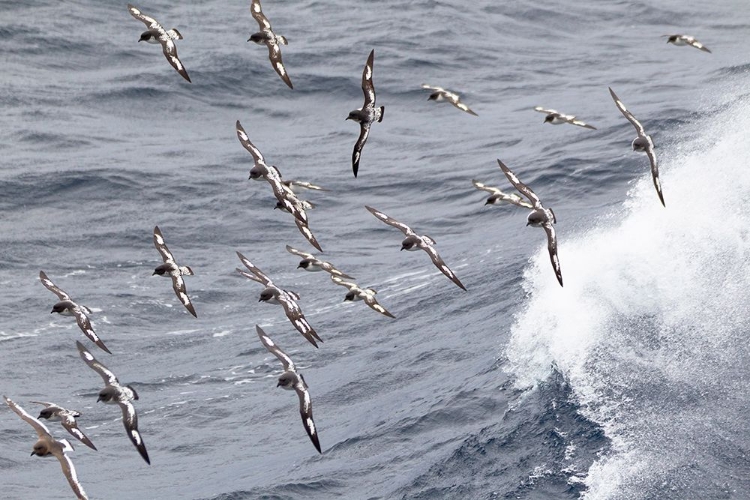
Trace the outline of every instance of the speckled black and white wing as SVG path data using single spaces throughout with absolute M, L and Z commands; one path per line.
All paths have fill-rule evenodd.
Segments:
M 403 232 L 407 236 L 414 235 L 416 234 L 409 226 L 394 219 L 390 217 L 376 209 L 368 206 L 364 207 L 377 218 L 383 222 L 389 225 L 397 228 Z
M 665 206 L 661 185 L 659 177 L 659 173 L 656 156 L 654 151 L 653 144 L 649 136 L 648 139 L 648 146 L 645 151 L 649 159 L 653 182 L 659 198 L 663 206 Z
M 551 262 L 558 281 L 561 286 L 563 286 L 563 282 L 560 264 L 557 251 L 557 245 L 556 232 L 551 222 L 545 222 L 542 226 L 546 233 L 548 241 L 548 250 Z
M 248 276 L 241 269 L 237 269 L 240 273 L 253 280 L 268 286 L 274 285 L 273 284 L 272 280 L 266 275 L 256 266 L 251 262 L 243 255 L 239 252 L 236 252 L 240 260 L 246 268 L 251 271 L 252 275 Z
M 78 341 L 75 341 L 81 357 L 89 367 L 98 373 L 104 381 L 106 385 L 116 386 L 120 386 L 119 382 L 115 374 L 102 364 Z
M 40 421 L 27 412 L 19 405 L 6 396 L 4 396 L 5 401 L 10 408 L 25 421 L 33 427 L 40 439 L 46 439 L 53 440 L 48 428 Z
M 451 103 L 457 108 L 474 116 L 478 116 L 475 112 L 470 109 L 467 105 L 460 101 L 460 99 L 456 99 L 455 101 L 451 99 Z
M 489 186 L 477 180 L 473 179 L 472 182 L 473 185 L 476 189 L 488 192 L 494 195 L 502 195 L 506 194 L 503 191 L 496 187 Z
M 285 185 L 291 189 L 295 187 L 300 187 L 306 189 L 320 191 L 326 191 L 328 190 L 318 185 L 313 184 L 309 182 L 304 181 L 292 180 L 283 181 Z
M 681 35 L 681 37 L 685 42 L 693 47 L 703 51 L 706 52 L 711 53 L 711 51 L 700 42 L 698 40 L 691 36 Z
M 155 226 L 153 234 L 153 239 L 155 247 L 161 256 L 164 263 L 169 264 L 174 264 L 176 267 L 176 262 L 172 254 L 168 248 L 163 237 L 163 235 L 158 226 Z
M 64 291 L 60 288 L 55 285 L 47 276 L 43 271 L 40 271 L 39 277 L 41 282 L 46 288 L 52 292 L 62 301 L 71 300 L 70 296 Z
M 135 408 L 129 401 L 117 401 L 122 411 L 124 427 L 129 438 L 139 453 L 146 462 L 150 465 L 150 460 L 144 443 L 138 428 L 138 420 Z
M 363 71 L 362 80 L 362 88 L 364 96 L 364 104 L 363 109 L 366 107 L 374 107 L 376 99 L 373 78 L 374 48 L 370 53 Z
M 293 360 L 280 348 L 279 348 L 260 326 L 256 325 L 256 331 L 264 347 L 276 357 L 282 363 L 284 371 L 297 372 Z
M 251 154 L 253 158 L 255 163 L 261 165 L 266 166 L 266 164 L 263 156 L 259 149 L 253 145 L 244 129 L 238 119 L 236 122 L 236 132 L 239 140 L 243 147 Z
M 361 290 L 356 283 L 352 282 L 345 281 L 345 280 L 338 276 L 331 275 L 331 279 L 335 284 L 346 287 L 349 290 L 355 290 L 359 291 Z
M 304 259 L 308 259 L 316 261 L 316 263 L 320 262 L 313 254 L 299 250 L 289 245 L 286 245 L 286 250 L 290 253 L 294 255 L 296 255 L 303 258 Z
M 542 207 L 541 201 L 537 195 L 526 185 L 520 181 L 516 175 L 502 162 L 498 159 L 497 161 L 500 167 L 503 171 L 508 179 L 519 192 L 526 196 L 535 208 L 539 208 Z
M 298 229 L 302 235 L 306 238 L 309 243 L 319 251 L 323 251 L 315 236 L 309 228 L 308 225 L 299 220 L 300 219 L 295 218 L 295 222 Z
M 60 413 L 61 425 L 73 436 L 91 449 L 97 450 L 97 449 L 87 436 L 82 432 L 78 426 L 74 416 L 69 411 L 64 411 Z
M 304 427 L 311 441 L 318 452 L 322 454 L 316 426 L 313 419 L 311 398 L 304 379 L 300 376 L 298 381 L 294 387 L 295 391 L 298 395 L 300 403 L 300 413 Z
M 533 109 L 538 112 L 544 113 L 547 114 L 559 114 L 556 110 L 552 109 L 547 109 L 540 106 L 535 106 Z
M 243 276 L 253 281 L 263 284 L 265 284 L 262 280 L 253 274 L 239 268 L 236 268 L 236 271 Z
M 146 25 L 149 30 L 153 30 L 157 31 L 161 34 L 166 35 L 166 30 L 153 18 L 144 14 L 137 8 L 131 4 L 128 4 L 128 9 L 131 15 L 138 20 L 142 22 Z
M 300 296 L 294 296 L 289 292 L 280 289 L 277 299 L 282 306 L 289 320 L 293 325 L 313 346 L 318 347 L 315 340 L 322 342 L 322 340 L 306 319 L 300 307 L 295 300 Z
M 171 275 L 173 289 L 176 295 L 185 308 L 195 317 L 197 317 L 197 314 L 191 301 L 187 294 L 185 282 L 182 275 L 176 274 Z
M 621 112 L 635 128 L 639 136 L 644 136 L 646 135 L 644 127 L 641 124 L 633 115 L 630 111 L 628 111 L 624 104 L 617 96 L 611 88 L 609 88 L 610 93 L 616 105 Z
M 281 49 L 279 43 L 274 43 L 266 42 L 269 54 L 269 59 L 274 69 L 288 87 L 293 89 L 293 85 L 282 60 Z
M 112 353 L 94 331 L 89 318 L 82 307 L 76 304 L 72 311 L 76 319 L 76 321 L 79 327 L 84 334 L 101 349 L 110 354 Z
M 375 297 L 375 295 L 371 293 L 363 292 L 361 295 L 364 301 L 369 307 L 378 312 L 384 315 L 395 319 L 395 316 L 388 311 L 381 305 L 380 305 Z
M 352 159 L 353 172 L 356 178 L 358 173 L 358 169 L 362 150 L 369 136 L 369 132 L 371 127 L 371 122 L 367 121 L 361 121 L 360 124 L 360 133 L 353 149 Z
M 164 36 L 160 36 L 160 43 L 161 43 L 164 55 L 170 64 L 183 78 L 189 82 L 192 82 L 187 72 L 177 54 L 176 45 L 171 37 L 165 33 Z
M 301 203 L 283 184 L 280 177 L 278 178 L 268 175 L 267 180 L 271 185 L 274 195 L 279 203 L 298 220 L 306 225 L 308 224 L 308 217 Z
M 581 127 L 593 130 L 596 130 L 596 127 L 595 127 L 577 119 L 575 116 L 567 115 L 563 115 L 568 123 Z
M 435 266 L 446 276 L 458 286 L 462 289 L 466 291 L 465 287 L 458 278 L 453 272 L 445 263 L 438 253 L 436 249 L 431 245 L 422 245 L 421 247 L 430 257 Z
M 440 87 L 432 86 L 427 84 L 423 84 L 422 83 L 421 88 L 428 90 L 435 91 L 433 92 L 445 93 L 446 91 L 444 88 Z
M 262 8 L 259 0 L 252 0 L 251 5 L 251 15 L 258 23 L 261 31 L 272 30 L 271 24 L 267 18 L 262 12 Z
M 88 497 L 79 481 L 75 467 L 71 459 L 65 452 L 65 447 L 62 445 L 58 446 L 55 446 L 50 449 L 51 453 L 57 458 L 60 463 L 63 472 L 71 488 L 79 500 L 88 500 Z

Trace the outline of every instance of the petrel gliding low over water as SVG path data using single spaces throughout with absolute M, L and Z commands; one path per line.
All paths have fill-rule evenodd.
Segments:
M 662 35 L 668 38 L 667 43 L 670 43 L 676 46 L 682 46 L 689 45 L 702 51 L 709 53 L 712 52 L 694 37 L 685 35 L 676 34 L 674 35 Z
M 302 374 L 298 373 L 294 364 L 290 357 L 274 343 L 272 339 L 256 324 L 256 331 L 262 343 L 266 348 L 270 352 L 276 356 L 282 364 L 284 372 L 279 376 L 277 386 L 287 390 L 293 390 L 297 393 L 300 403 L 299 410 L 303 425 L 312 443 L 318 452 L 322 453 L 316 426 L 313 419 L 312 404 L 307 385 Z
M 19 405 L 4 395 L 5 401 L 9 407 L 25 421 L 31 425 L 38 435 L 38 441 L 34 444 L 31 456 L 36 455 L 41 457 L 48 456 L 54 456 L 60 463 L 63 472 L 71 488 L 79 500 L 89 500 L 78 479 L 76 470 L 71 459 L 67 456 L 67 452 L 73 451 L 73 448 L 67 440 L 55 440 L 45 425 L 37 419 L 32 416 Z
M 649 135 L 647 135 L 644 128 L 639 121 L 635 118 L 631 112 L 627 110 L 624 104 L 617 96 L 611 88 L 609 88 L 610 93 L 617 107 L 636 129 L 638 135 L 632 142 L 632 147 L 633 151 L 645 153 L 649 158 L 653 182 L 659 198 L 663 206 L 665 206 L 662 190 L 659 177 L 659 173 L 655 154 L 653 141 Z
M 154 19 L 142 13 L 139 9 L 132 5 L 128 4 L 129 11 L 133 17 L 143 22 L 149 29 L 142 33 L 138 41 L 145 41 L 152 44 L 161 44 L 164 55 L 172 67 L 187 81 L 191 82 L 190 78 L 180 59 L 178 58 L 175 40 L 184 38 L 177 29 L 166 30 Z
M 526 185 L 520 181 L 516 175 L 503 163 L 498 158 L 497 162 L 512 185 L 532 203 L 533 208 L 527 217 L 527 226 L 540 227 L 544 229 L 546 233 L 548 241 L 548 250 L 551 262 L 558 281 L 561 287 L 563 286 L 563 280 L 557 250 L 557 242 L 555 230 L 553 226 L 556 222 L 556 218 L 552 209 L 546 208 L 542 204 L 540 198 Z
M 137 392 L 130 386 L 121 385 L 114 373 L 96 359 L 80 342 L 76 342 L 81 357 L 87 365 L 101 376 L 105 383 L 105 387 L 99 391 L 97 402 L 101 401 L 106 404 L 117 404 L 121 407 L 123 424 L 129 438 L 143 459 L 150 465 L 150 459 L 138 428 L 138 419 L 136 411 L 131 401 L 139 399 Z
M 156 267 L 152 275 L 158 275 L 166 277 L 171 277 L 173 289 L 176 295 L 187 310 L 196 318 L 197 314 L 191 301 L 187 294 L 186 287 L 183 276 L 193 276 L 194 274 L 191 268 L 186 266 L 178 266 L 174 257 L 166 245 L 162 234 L 158 226 L 155 226 L 153 236 L 154 244 L 163 259 L 164 263 Z
M 351 111 L 346 119 L 354 120 L 360 124 L 360 134 L 353 150 L 352 160 L 353 174 L 357 177 L 361 153 L 369 135 L 370 128 L 373 122 L 381 122 L 384 114 L 384 106 L 375 107 L 376 96 L 374 86 L 372 79 L 373 75 L 374 48 L 369 55 L 362 76 L 362 88 L 364 95 L 364 103 L 363 108 Z
M 552 109 L 546 109 L 540 106 L 537 106 L 532 109 L 538 112 L 545 113 L 546 115 L 544 122 L 554 125 L 566 124 L 570 124 L 594 130 L 597 128 L 578 119 L 573 115 L 567 115 Z
M 423 89 L 431 90 L 432 92 L 428 99 L 436 102 L 447 101 L 457 108 L 474 116 L 478 116 L 475 112 L 470 109 L 467 105 L 460 101 L 460 96 L 456 93 L 445 89 L 441 87 L 436 87 L 426 84 L 422 84 Z
M 446 276 L 458 286 L 462 289 L 467 290 L 451 269 L 447 266 L 434 247 L 436 243 L 434 239 L 426 235 L 419 236 L 408 226 L 371 207 L 367 206 L 365 208 L 381 221 L 402 231 L 407 236 L 402 242 L 401 250 L 413 251 L 420 250 L 424 250 L 430 257 L 435 266 Z
M 87 314 L 91 314 L 91 310 L 84 306 L 82 306 L 73 301 L 68 294 L 54 284 L 43 271 L 40 271 L 39 277 L 43 285 L 61 299 L 53 307 L 51 313 L 56 313 L 67 316 L 75 316 L 78 326 L 85 335 L 99 347 L 107 353 L 112 354 L 94 331 Z
M 52 421 L 60 421 L 62 426 L 72 435 L 87 446 L 95 450 L 97 449 L 86 435 L 78 427 L 76 420 L 81 414 L 76 411 L 66 409 L 54 403 L 37 401 L 32 401 L 32 403 L 40 404 L 46 406 L 40 412 L 38 419 L 44 419 Z
M 287 45 L 287 39 L 283 36 L 275 34 L 268 19 L 262 12 L 261 5 L 259 0 L 252 0 L 251 7 L 251 13 L 253 17 L 259 24 L 260 31 L 252 34 L 248 40 L 260 45 L 264 44 L 267 46 L 271 63 L 277 73 L 286 84 L 292 89 L 293 86 L 282 60 L 280 45 Z
M 295 327 L 313 346 L 318 347 L 316 339 L 322 343 L 322 340 L 308 322 L 297 302 L 301 298 L 298 294 L 280 288 L 274 284 L 270 278 L 244 256 L 240 252 L 236 252 L 240 260 L 250 272 L 237 268 L 237 272 L 249 279 L 262 284 L 266 287 L 261 293 L 259 297 L 259 301 L 282 306 L 288 319 Z

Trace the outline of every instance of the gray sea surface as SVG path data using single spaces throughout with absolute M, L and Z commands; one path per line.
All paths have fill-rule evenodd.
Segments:
M 266 48 L 245 41 L 256 28 L 247 2 L 137 2 L 140 10 L 184 34 L 177 51 L 193 82 L 188 84 L 168 64 L 158 46 L 136 42 L 144 28 L 119 1 L 0 2 L 0 392 L 36 414 L 35 400 L 52 401 L 81 412 L 80 425 L 100 451 L 77 445 L 72 457 L 80 480 L 91 499 L 613 499 L 750 499 L 750 343 L 750 212 L 745 208 L 750 197 L 750 4 L 746 1 L 490 1 L 263 1 L 263 9 L 276 31 L 290 41 L 281 51 L 295 90 L 288 89 L 271 67 Z M 267 183 L 247 180 L 252 159 L 236 138 L 237 119 L 270 164 L 278 166 L 284 178 L 311 181 L 329 190 L 303 194 L 318 206 L 308 214 L 325 259 L 380 293 L 376 297 L 397 319 L 348 301 L 325 273 L 305 273 L 284 245 L 312 251 L 287 213 L 279 212 Z M 73 498 L 56 459 L 30 457 L 34 430 L 3 405 L 0 409 L 0 482 L 3 499 Z M 483 205 L 487 195 L 471 187 L 472 178 L 513 192 L 496 163 L 499 157 L 555 211 L 564 289 L 558 285 L 549 262 L 544 231 L 526 226 L 524 209 Z M 139 427 L 152 461 L 147 466 L 126 437 L 118 407 L 95 403 L 103 381 L 79 359 L 74 341 L 81 340 L 121 381 L 137 388 Z M 282 287 L 300 293 L 302 311 L 324 341 L 316 350 L 289 323 L 280 307 L 257 302 L 262 287 L 236 274 L 239 250 Z M 256 338 L 257 323 L 294 359 L 309 386 L 323 454 L 316 453 L 301 424 L 296 394 L 275 388 L 281 365 Z M 360 128 L 345 116 L 362 105 L 361 74 L 372 48 L 377 104 L 386 106 L 384 120 L 373 125 L 355 180 L 350 157 Z M 469 290 L 463 292 L 439 272 L 424 253 L 399 252 L 402 233 L 372 217 L 363 206 L 373 206 L 436 240 L 440 254 Z M 92 311 L 93 327 L 114 354 L 105 354 L 82 335 L 73 318 L 49 314 L 56 298 L 39 283 L 39 270 Z M 168 280 L 151 274 L 161 261 L 151 239 L 157 224 L 178 262 L 195 270 L 185 281 L 199 317 L 194 319 L 179 303 Z M 636 131 L 616 108 L 606 87 L 611 86 L 654 138 L 667 208 L 655 194 L 646 157 L 629 150 Z M 423 82 L 459 91 L 478 118 L 428 99 Z M 537 105 L 576 115 L 598 130 L 544 124 Z M 714 52 L 668 45 L 662 34 L 693 34 Z M 56 438 L 70 437 L 56 422 L 48 424 Z

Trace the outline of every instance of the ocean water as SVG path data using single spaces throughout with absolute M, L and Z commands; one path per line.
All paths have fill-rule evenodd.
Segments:
M 290 39 L 282 54 L 295 89 L 289 90 L 270 67 L 266 48 L 245 42 L 255 28 L 247 2 L 136 3 L 142 11 L 185 35 L 177 50 L 194 83 L 186 83 L 166 62 L 158 46 L 136 43 L 143 28 L 119 2 L 3 2 L 1 23 L 0 128 L 0 390 L 32 413 L 37 399 L 81 410 L 80 425 L 100 450 L 77 446 L 72 457 L 89 498 L 230 500 L 249 499 L 750 499 L 749 433 L 750 217 L 743 204 L 750 198 L 750 59 L 744 42 L 750 33 L 750 6 L 744 1 L 686 2 L 442 2 L 264 1 L 263 8 L 277 32 Z M 397 319 L 384 318 L 361 303 L 343 303 L 344 292 L 323 273 L 305 273 L 284 245 L 312 251 L 287 214 L 278 212 L 267 184 L 246 180 L 253 160 L 236 139 L 235 120 L 282 175 L 318 183 L 329 191 L 304 193 L 317 207 L 308 214 L 325 259 L 379 292 L 378 299 Z M 0 483 L 5 499 L 73 497 L 55 459 L 29 457 L 34 431 L 7 408 L 0 408 Z M 555 210 L 564 288 L 560 288 L 550 267 L 543 230 L 526 228 L 523 209 L 484 206 L 485 195 L 472 187 L 471 178 L 510 190 L 495 159 L 501 158 Z M 144 463 L 124 433 L 118 408 L 94 403 L 102 382 L 79 358 L 73 341 L 82 340 L 97 358 L 138 391 L 139 426 L 153 464 Z M 236 274 L 239 250 L 281 286 L 300 293 L 302 310 L 325 342 L 316 350 L 292 328 L 280 308 L 257 302 L 260 286 Z M 256 339 L 256 323 L 293 357 L 309 386 L 323 454 L 318 456 L 301 425 L 295 394 L 275 388 L 281 365 Z M 351 153 L 359 128 L 344 117 L 362 104 L 361 73 L 368 54 L 374 48 L 377 103 L 386 107 L 384 121 L 373 125 L 356 180 L 351 173 Z M 373 206 L 437 240 L 441 255 L 469 290 L 459 290 L 420 253 L 399 252 L 401 233 L 371 217 L 363 205 Z M 72 319 L 48 313 L 55 299 L 37 280 L 40 270 L 89 309 L 95 329 L 114 354 L 110 356 L 89 344 Z M 150 275 L 161 261 L 151 239 L 157 224 L 178 261 L 196 272 L 185 281 L 199 317 L 193 319 L 178 302 L 168 280 Z M 647 159 L 629 151 L 635 131 L 614 106 L 606 87 L 611 86 L 654 138 L 667 208 L 661 206 L 651 183 Z M 422 83 L 456 89 L 479 117 L 428 101 Z M 536 104 L 577 115 L 598 129 L 545 125 Z M 662 34 L 692 33 L 714 53 L 666 44 Z M 56 438 L 68 437 L 56 422 L 49 424 Z

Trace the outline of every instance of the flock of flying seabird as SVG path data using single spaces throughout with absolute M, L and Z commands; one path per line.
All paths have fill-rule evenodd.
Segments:
M 57 421 L 75 438 L 91 449 L 98 450 L 91 441 L 79 428 L 76 421 L 80 413 L 49 402 L 31 401 L 44 406 L 36 419 L 8 397 L 4 397 L 8 406 L 35 429 L 38 437 L 31 455 L 56 456 L 73 491 L 79 499 L 88 499 L 78 479 L 74 465 L 66 453 L 74 449 L 66 439 L 56 440 L 40 420 Z M 313 247 L 323 250 L 310 229 L 307 213 L 315 205 L 296 196 L 296 189 L 325 190 L 319 186 L 305 181 L 283 180 L 279 168 L 267 164 L 260 150 L 253 144 L 238 120 L 235 128 L 240 143 L 252 155 L 254 162 L 248 179 L 268 182 L 277 201 L 275 208 L 291 213 L 299 230 Z M 546 233 L 551 264 L 561 287 L 563 280 L 557 251 L 556 218 L 551 208 L 546 208 L 531 188 L 521 181 L 499 158 L 497 163 L 509 182 L 522 196 L 473 180 L 474 188 L 490 193 L 485 205 L 509 204 L 528 209 L 527 226 L 543 228 Z M 150 460 L 138 426 L 137 412 L 131 401 L 140 399 L 134 388 L 120 383 L 114 373 L 95 358 L 81 342 L 76 341 L 79 355 L 88 366 L 102 377 L 105 387 L 99 391 L 97 402 L 120 405 L 126 434 L 143 459 L 150 464 Z M 236 268 L 238 273 L 264 286 L 258 301 L 282 306 L 288 319 L 299 333 L 316 348 L 322 339 L 306 319 L 298 303 L 299 295 L 279 287 L 263 272 L 238 251 L 237 256 L 246 269 Z M 256 324 L 257 333 L 262 345 L 282 363 L 283 371 L 276 386 L 297 392 L 303 425 L 315 449 L 322 454 L 307 384 L 291 358 Z M 352 154 L 352 173 L 357 176 L 362 151 L 373 123 L 383 121 L 384 106 L 377 107 L 373 78 L 374 50 L 369 53 L 362 75 L 363 107 L 350 112 L 347 118 L 360 123 L 360 132 Z M 302 258 L 297 267 L 310 272 L 328 272 L 333 283 L 347 288 L 345 301 L 364 301 L 367 306 L 387 317 L 396 318 L 375 299 L 376 290 L 358 286 L 352 277 L 313 255 L 286 245 L 287 252 Z M 467 290 L 435 249 L 435 240 L 426 235 L 419 235 L 407 225 L 374 208 L 365 206 L 379 220 L 404 232 L 401 250 L 426 252 L 436 267 L 459 288 Z M 186 81 L 191 82 L 187 71 L 178 57 L 175 41 L 184 38 L 177 29 L 166 30 L 155 20 L 129 4 L 129 13 L 148 27 L 138 40 L 161 45 L 166 60 Z M 178 265 L 158 226 L 153 231 L 154 244 L 163 261 L 152 274 L 171 278 L 174 293 L 190 314 L 197 317 L 183 278 L 194 274 L 190 267 Z M 280 46 L 287 45 L 287 39 L 275 33 L 263 12 L 259 0 L 251 0 L 251 15 L 258 22 L 260 31 L 252 34 L 248 41 L 266 45 L 273 68 L 289 88 L 293 86 L 282 60 Z M 42 284 L 59 298 L 51 312 L 74 317 L 83 334 L 102 350 L 112 354 L 91 326 L 89 308 L 77 303 L 41 271 L 39 277 Z M 632 142 L 632 150 L 648 155 L 654 185 L 661 203 L 665 206 L 659 176 L 653 141 L 639 122 L 610 88 L 610 93 L 617 107 L 636 129 L 638 135 Z M 450 102 L 455 107 L 471 115 L 478 115 L 461 101 L 458 93 L 423 83 L 422 88 L 431 91 L 429 100 Z M 595 130 L 596 128 L 570 115 L 537 106 L 533 110 L 546 114 L 544 122 L 555 125 L 568 124 Z M 712 52 L 693 37 L 684 35 L 665 35 L 668 42 L 678 46 L 689 45 L 705 52 Z

